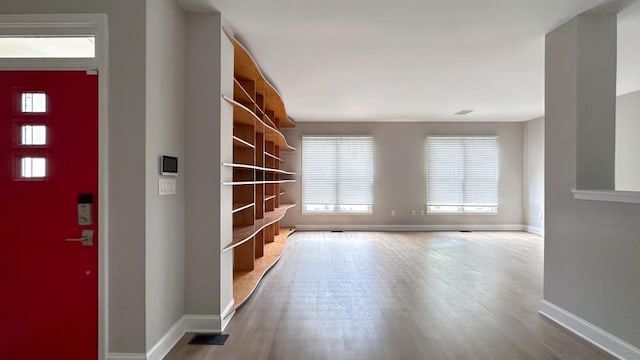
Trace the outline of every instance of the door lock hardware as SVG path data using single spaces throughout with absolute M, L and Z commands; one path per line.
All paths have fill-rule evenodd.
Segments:
M 78 225 L 82 226 L 93 225 L 93 216 L 92 212 L 93 202 L 93 194 L 89 193 L 82 193 L 78 195 L 77 210 L 78 221 Z
M 65 240 L 65 241 L 70 242 L 81 242 L 83 246 L 93 246 L 93 240 L 94 230 L 87 229 L 83 229 L 85 230 L 82 230 L 82 236 L 79 238 L 70 238 Z

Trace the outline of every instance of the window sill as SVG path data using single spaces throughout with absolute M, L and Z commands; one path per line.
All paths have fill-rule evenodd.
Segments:
M 314 216 L 317 215 L 336 215 L 343 216 L 347 215 L 352 216 L 350 215 L 359 216 L 369 216 L 373 215 L 373 213 L 353 212 L 304 212 L 304 211 L 300 213 L 305 216 L 310 215 Z
M 437 216 L 441 215 L 456 216 L 460 215 L 461 216 L 469 215 L 474 216 L 494 216 L 499 214 L 497 212 L 493 213 L 481 212 L 473 213 L 475 212 L 427 212 L 426 215 L 429 216 Z
M 606 202 L 629 203 L 640 204 L 640 192 L 628 191 L 600 190 L 581 190 L 573 189 L 572 192 L 575 200 L 582 200 L 599 201 Z

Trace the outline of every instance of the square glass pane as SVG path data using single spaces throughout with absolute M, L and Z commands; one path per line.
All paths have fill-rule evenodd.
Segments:
M 21 145 L 46 145 L 46 126 L 42 125 L 22 125 L 21 128 Z
M 47 110 L 47 95 L 44 93 L 22 93 L 21 98 L 21 111 L 24 113 L 45 113 Z
M 21 165 L 20 174 L 21 178 L 44 178 L 46 175 L 46 158 L 25 157 L 21 159 Z

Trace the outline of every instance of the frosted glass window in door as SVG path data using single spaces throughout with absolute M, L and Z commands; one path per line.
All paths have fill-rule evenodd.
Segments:
M 25 157 L 21 159 L 21 166 L 20 173 L 21 177 L 26 179 L 31 178 L 44 178 L 46 175 L 46 158 L 36 157 Z
M 21 128 L 21 145 L 46 145 L 46 126 L 42 125 L 22 125 Z
M 24 113 L 45 113 L 47 110 L 47 97 L 45 93 L 38 93 L 31 92 L 27 93 L 22 93 L 21 98 L 21 111 Z

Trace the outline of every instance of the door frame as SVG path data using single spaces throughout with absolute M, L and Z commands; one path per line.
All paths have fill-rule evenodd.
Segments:
M 103 14 L 34 14 L 0 15 L 0 36 L 13 35 L 17 36 L 28 35 L 58 36 L 91 35 L 95 36 L 95 58 L 88 59 L 68 58 L 64 59 L 56 58 L 24 58 L 16 59 L 0 58 L 0 71 L 21 70 L 98 70 L 98 142 L 99 146 L 98 167 L 98 225 L 98 321 L 98 360 L 106 359 L 108 339 L 108 245 L 109 240 L 108 223 L 109 206 L 108 187 L 109 172 L 108 163 L 108 49 L 108 25 L 107 16 Z

